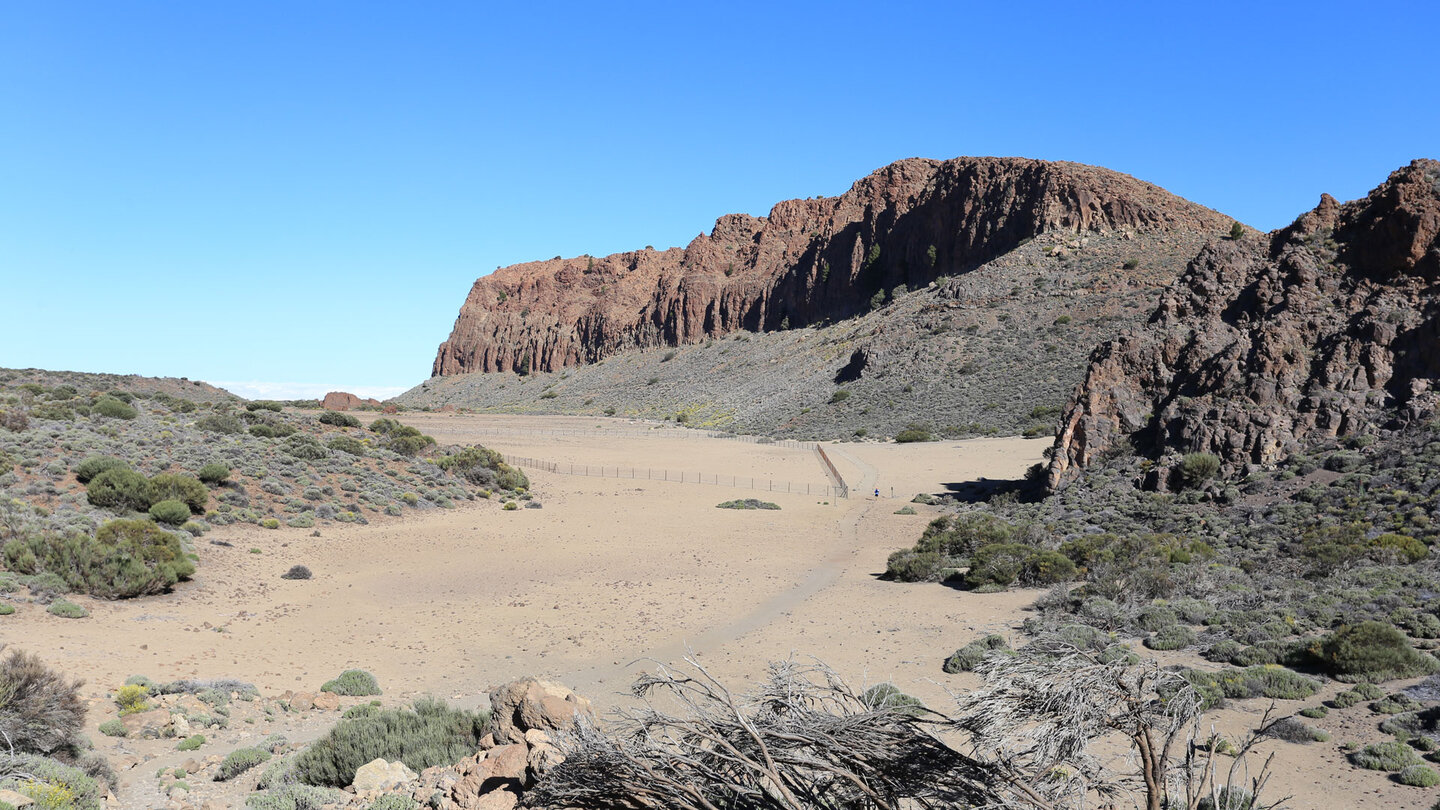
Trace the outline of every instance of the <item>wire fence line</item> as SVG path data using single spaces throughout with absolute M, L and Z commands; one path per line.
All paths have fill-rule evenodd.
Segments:
M 572 428 L 471 427 L 466 427 L 464 432 L 488 436 L 506 437 L 545 436 L 569 436 L 589 438 L 671 438 L 694 439 L 717 439 L 803 450 L 818 446 L 816 442 L 803 441 L 693 429 L 647 430 L 615 430 Z
M 717 474 L 692 471 L 580 464 L 568 462 L 559 462 L 501 454 L 504 461 L 509 465 L 561 474 L 611 478 L 662 481 L 712 485 L 759 491 L 814 495 L 841 498 L 849 498 L 849 487 L 824 484 L 800 483 L 761 478 Z
M 837 490 L 841 491 L 840 497 L 849 498 L 849 488 L 838 470 L 821 445 L 817 443 L 814 447 L 814 451 L 819 458 L 828 477 Z

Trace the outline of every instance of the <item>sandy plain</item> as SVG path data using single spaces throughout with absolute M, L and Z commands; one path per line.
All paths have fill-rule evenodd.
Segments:
M 938 493 L 968 480 L 1019 478 L 1049 441 L 1011 438 L 903 445 L 852 443 L 825 445 L 855 495 L 848 499 L 670 481 L 560 474 L 528 469 L 540 508 L 504 512 L 496 500 L 319 530 L 222 527 L 204 538 L 197 576 L 168 595 L 118 602 L 78 598 L 92 613 L 86 620 L 66 620 L 28 609 L 6 619 L 3 640 L 35 651 L 59 670 L 86 679 L 93 728 L 114 714 L 104 695 L 133 673 L 159 680 L 230 677 L 253 682 L 267 695 L 311 689 L 349 667 L 369 669 L 386 689 L 387 703 L 427 693 L 478 706 L 490 687 L 526 674 L 564 682 L 605 709 L 619 704 L 636 673 L 695 654 L 713 673 L 735 685 L 759 678 L 768 662 L 792 655 L 822 659 L 857 685 L 890 681 L 941 710 L 950 705 L 947 691 L 974 685 L 973 676 L 943 674 L 943 657 L 981 633 L 998 632 L 1015 639 L 1036 590 L 978 595 L 932 584 L 897 584 L 878 580 L 889 552 L 911 544 L 938 509 L 916 505 L 916 516 L 893 514 L 919 492 Z M 512 455 L 617 468 L 666 469 L 825 486 L 826 475 L 811 448 L 698 437 L 694 432 L 590 418 L 407 414 L 401 418 L 446 443 L 482 443 Z M 1336 744 L 1380 739 L 1361 706 L 1318 723 L 1352 735 L 1316 745 L 1266 744 L 1260 753 L 1276 752 L 1274 795 L 1294 794 L 1290 807 L 1430 807 L 1436 796 L 1348 766 Z M 1230 734 L 1254 722 L 1265 707 L 1256 703 L 1217 713 L 1217 728 Z M 720 501 L 754 496 L 780 504 L 780 511 L 716 510 Z M 278 576 L 296 563 L 316 572 L 310 581 L 284 581 Z M 292 729 L 294 740 L 315 735 L 335 721 L 332 716 L 315 729 Z M 1289 714 L 1319 698 L 1282 707 Z

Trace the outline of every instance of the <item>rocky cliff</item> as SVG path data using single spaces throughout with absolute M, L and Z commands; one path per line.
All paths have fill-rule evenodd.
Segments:
M 1227 472 L 1274 463 L 1318 440 L 1380 431 L 1436 412 L 1440 354 L 1440 161 L 1418 160 L 1397 171 L 1365 198 L 1341 205 L 1326 194 L 1315 209 L 1265 239 L 1251 237 L 1209 243 L 1167 291 L 1147 324 L 1099 346 L 1061 421 L 1048 477 L 1053 490 L 1108 452 L 1135 449 L 1157 461 L 1145 484 L 1158 489 L 1170 485 L 1180 453 L 1209 452 L 1221 458 Z
M 683 249 L 652 250 L 528 263 L 502 268 L 474 283 L 448 340 L 439 346 L 433 376 L 502 371 L 548 371 L 590 363 L 630 349 L 694 343 L 740 330 L 772 331 L 842 319 L 869 311 L 905 289 L 919 289 L 940 276 L 968 272 L 1043 233 L 1100 234 L 1115 232 L 1221 232 L 1230 219 L 1128 176 L 1084 165 L 1009 158 L 961 158 L 945 161 L 907 159 L 882 168 L 837 197 L 779 202 L 766 217 L 727 215 Z

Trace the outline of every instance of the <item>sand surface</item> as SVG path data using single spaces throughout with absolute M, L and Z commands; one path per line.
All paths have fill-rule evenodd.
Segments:
M 945 691 L 973 685 L 973 676 L 943 674 L 943 657 L 981 633 L 998 632 L 1014 638 L 1035 590 L 979 596 L 937 585 L 879 582 L 888 553 L 912 543 L 937 510 L 916 504 L 916 516 L 893 515 L 915 495 L 983 477 L 1013 480 L 1038 461 L 1049 440 L 997 439 L 902 445 L 854 443 L 825 445 L 857 496 L 847 500 L 688 483 L 528 471 L 541 508 L 505 512 L 496 500 L 319 530 L 223 527 L 201 539 L 198 575 L 169 595 L 119 602 L 77 598 L 93 613 L 87 620 L 62 620 L 31 606 L 0 622 L 6 641 L 35 651 L 57 668 L 88 681 L 86 693 L 98 700 L 133 673 L 157 679 L 233 677 L 253 682 L 266 694 L 314 688 L 348 667 L 375 673 L 391 700 L 429 692 L 475 706 L 492 686 L 529 673 L 564 682 L 603 708 L 616 705 L 636 673 L 694 652 L 718 676 L 738 684 L 762 676 L 767 662 L 791 655 L 820 657 L 856 684 L 890 681 L 942 710 L 950 705 Z M 584 464 L 679 469 L 825 485 L 827 479 L 812 449 L 705 438 L 611 420 L 428 414 L 401 417 L 443 442 L 479 442 L 516 455 Z M 1325 745 L 1277 745 L 1276 794 L 1295 793 L 1294 807 L 1430 807 L 1432 791 L 1397 786 L 1381 774 L 1355 771 L 1341 761 L 1337 739 Z M 780 504 L 780 511 L 717 510 L 720 501 L 755 496 Z M 315 571 L 311 581 L 283 581 L 279 575 L 297 563 Z M 1238 725 L 1254 707 L 1242 707 L 1221 718 L 1222 727 Z M 1361 725 L 1357 743 L 1381 738 Z M 91 728 L 112 714 L 93 711 Z

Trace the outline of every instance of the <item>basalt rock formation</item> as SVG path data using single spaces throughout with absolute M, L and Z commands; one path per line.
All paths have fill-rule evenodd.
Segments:
M 372 398 L 362 399 L 350 392 L 329 392 L 324 397 L 321 404 L 323 409 L 335 411 L 346 411 L 366 406 L 381 407 L 382 403 Z
M 1048 231 L 1093 234 L 1121 231 L 1217 232 L 1229 227 L 1230 219 L 1128 176 L 1091 166 L 1010 158 L 961 158 L 945 161 L 907 159 L 881 168 L 838 197 L 782 201 L 764 218 L 735 213 L 720 218 L 710 234 L 701 234 L 687 247 L 535 262 L 502 268 L 474 283 L 449 339 L 439 347 L 432 376 L 504 371 L 549 371 L 590 363 L 630 349 L 695 343 L 741 330 L 770 331 L 839 320 L 866 312 L 894 296 L 897 289 L 919 289 L 939 277 L 967 272 Z
M 1325 194 L 1316 208 L 1267 238 L 1212 242 L 1190 263 L 1184 276 L 1167 290 L 1147 325 L 1099 346 L 1061 421 L 1049 472 L 1049 485 L 1054 489 L 1109 452 L 1134 448 L 1158 462 L 1145 484 L 1165 489 L 1182 452 L 1213 452 L 1231 474 L 1249 465 L 1271 465 L 1317 441 L 1378 431 L 1432 415 L 1440 401 L 1435 390 L 1440 364 L 1440 161 L 1418 160 L 1398 170 L 1365 198 L 1341 205 Z

